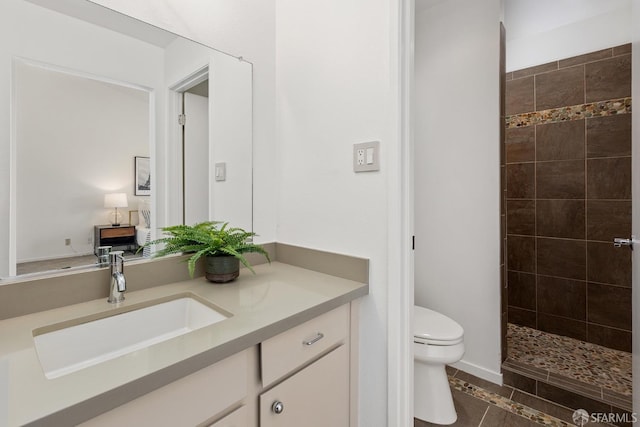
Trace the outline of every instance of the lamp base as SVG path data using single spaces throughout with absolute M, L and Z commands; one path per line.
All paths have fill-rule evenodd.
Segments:
M 122 219 L 122 215 L 116 210 L 109 213 L 109 223 L 113 226 L 115 227 L 120 226 Z

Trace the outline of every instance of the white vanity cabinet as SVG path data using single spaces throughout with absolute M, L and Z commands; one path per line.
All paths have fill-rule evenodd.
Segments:
M 349 303 L 261 343 L 261 363 L 262 383 L 265 388 L 281 378 L 278 384 L 260 394 L 259 402 L 261 427 L 292 427 L 296 426 L 315 427 L 348 427 L 350 423 L 350 335 L 349 331 L 350 319 Z
M 83 423 L 83 427 L 136 426 L 282 427 L 348 427 L 355 424 L 355 385 L 352 349 L 354 345 L 352 303 L 348 303 L 285 331 L 243 351 Z
M 350 420 L 349 389 L 349 362 L 347 346 L 342 345 L 329 353 L 260 396 L 260 427 L 297 427 L 301 426 L 310 427 L 348 427 Z

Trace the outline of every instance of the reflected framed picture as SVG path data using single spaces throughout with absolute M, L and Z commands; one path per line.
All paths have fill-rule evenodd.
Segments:
M 134 194 L 137 196 L 151 196 L 150 166 L 150 157 L 145 157 L 135 156 L 135 190 Z

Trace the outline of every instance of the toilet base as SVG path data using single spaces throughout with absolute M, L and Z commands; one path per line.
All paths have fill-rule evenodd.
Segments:
M 438 424 L 447 425 L 452 424 L 457 420 L 457 416 L 444 364 L 429 364 L 415 360 L 414 365 L 414 417 L 423 421 Z

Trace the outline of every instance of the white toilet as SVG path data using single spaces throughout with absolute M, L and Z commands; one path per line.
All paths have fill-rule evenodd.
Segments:
M 414 310 L 414 417 L 427 422 L 439 424 L 451 424 L 458 420 L 454 405 L 445 368 L 445 365 L 459 361 L 464 353 L 463 328 L 453 320 L 437 312 L 415 305 Z

